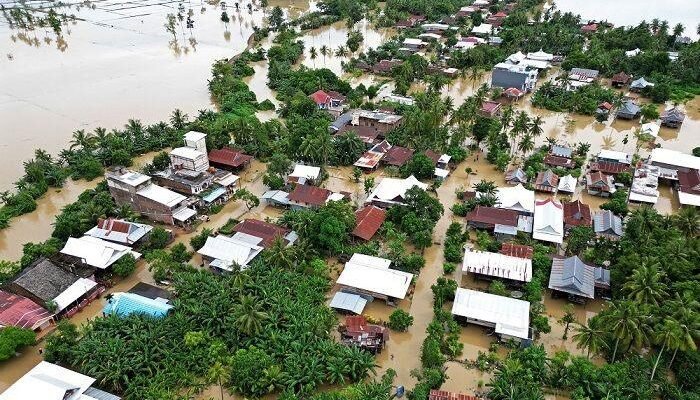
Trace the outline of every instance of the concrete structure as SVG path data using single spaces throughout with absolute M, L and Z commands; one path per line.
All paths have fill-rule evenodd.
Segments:
M 528 69 L 527 67 L 506 63 L 499 63 L 494 66 L 492 70 L 491 81 L 491 86 L 504 89 L 515 88 L 524 93 L 530 92 L 534 90 L 537 82 L 537 71 Z

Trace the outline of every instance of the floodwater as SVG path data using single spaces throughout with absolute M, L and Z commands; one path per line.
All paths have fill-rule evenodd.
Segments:
M 654 18 L 668 21 L 670 32 L 677 23 L 683 24 L 685 28 L 684 35 L 693 37 L 697 37 L 696 29 L 700 12 L 700 2 L 693 0 L 618 0 L 614 1 L 602 0 L 590 0 L 586 1 L 574 0 L 554 0 L 556 8 L 563 12 L 571 12 L 582 15 L 583 20 L 606 20 L 616 25 L 636 25 L 643 20 L 650 22 Z

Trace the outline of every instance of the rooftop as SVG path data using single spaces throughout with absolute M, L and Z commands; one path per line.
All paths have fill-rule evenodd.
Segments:
M 386 211 L 378 207 L 372 205 L 368 205 L 360 209 L 355 212 L 356 220 L 356 225 L 352 233 L 353 235 L 365 240 L 370 240 L 377 232 L 386 218 Z
M 500 253 L 508 256 L 522 258 L 531 259 L 533 255 L 533 248 L 530 246 L 517 244 L 509 242 L 506 242 L 501 245 Z
M 594 299 L 594 286 L 595 282 L 594 267 L 587 265 L 577 256 L 567 258 L 555 258 L 553 261 L 550 274 L 549 287 L 551 289 L 564 292 L 578 296 Z
M 110 242 L 91 236 L 84 236 L 80 238 L 69 238 L 61 251 L 61 254 L 72 256 L 80 259 L 82 263 L 98 269 L 106 269 L 120 259 L 130 253 L 136 259 L 140 258 L 140 253 L 132 251 L 130 247 Z
M 662 164 L 670 166 L 692 169 L 700 169 L 700 158 L 686 153 L 662 148 L 654 148 L 651 153 L 649 160 L 652 164 Z
M 578 200 L 566 203 L 563 203 L 564 224 L 571 226 L 591 226 L 592 220 L 590 207 Z
M 541 200 L 536 202 L 535 208 L 533 230 L 533 239 L 561 244 L 563 241 L 563 208 L 562 204 L 555 200 L 551 199 Z
M 529 315 L 530 303 L 525 301 L 462 288 L 458 288 L 456 292 L 455 298 L 452 309 L 452 314 L 476 320 L 494 324 L 496 333 L 526 339 L 529 337 Z
M 369 196 L 366 202 L 378 201 L 397 204 L 403 202 L 406 191 L 412 187 L 417 186 L 423 190 L 427 189 L 428 185 L 418 181 L 414 176 L 410 176 L 406 179 L 390 178 L 383 178 L 373 190 Z
M 522 282 L 529 282 L 532 278 L 532 263 L 531 259 L 510 256 L 499 253 L 494 253 L 467 249 L 464 253 L 462 271 L 485 275 Z
M 404 299 L 413 278 L 413 274 L 396 270 L 389 269 L 387 263 L 382 263 L 372 260 L 368 261 L 365 257 L 359 259 L 354 256 L 346 263 L 344 268 L 337 281 L 338 285 L 359 289 L 371 293 L 375 293 L 399 299 Z
M 126 245 L 131 245 L 140 240 L 154 228 L 149 225 L 111 218 L 99 218 L 96 226 L 92 228 L 85 234 L 89 236 Z
M 67 271 L 45 258 L 40 258 L 23 270 L 12 282 L 45 302 L 52 301 L 79 279 L 79 277 Z
M 215 267 L 226 270 L 232 270 L 234 265 L 245 267 L 264 249 L 261 246 L 255 245 L 245 241 L 239 240 L 222 235 L 214 237 L 208 237 L 204 246 L 196 252 L 202 255 L 217 261 L 214 265 Z
M 262 239 L 258 244 L 264 248 L 271 246 L 278 238 L 282 240 L 287 244 L 293 244 L 292 237 L 297 235 L 289 236 L 292 232 L 290 229 L 264 221 L 256 219 L 248 218 L 234 226 L 233 231 L 247 234 Z
M 467 214 L 465 219 L 469 222 L 473 222 L 482 224 L 493 225 L 499 224 L 509 226 L 517 226 L 518 222 L 518 212 L 514 210 L 492 207 L 478 206 Z
M 133 293 L 117 292 L 110 295 L 102 311 L 108 315 L 127 316 L 134 314 L 141 314 L 155 318 L 161 318 L 167 315 L 174 306 L 164 301 L 156 300 Z
M 221 149 L 214 149 L 209 152 L 209 161 L 216 164 L 225 165 L 234 168 L 238 168 L 251 161 L 253 157 L 244 153 L 240 150 L 225 147 Z
M 593 219 L 593 224 L 594 230 L 596 234 L 605 234 L 617 236 L 622 236 L 623 232 L 622 225 L 622 219 L 610 211 L 608 210 L 600 210 L 595 213 Z
M 167 206 L 171 208 L 181 203 L 186 200 L 186 197 L 168 189 L 162 187 L 154 184 L 151 184 L 143 188 L 138 191 L 137 194 L 153 201 Z
M 326 189 L 308 185 L 298 184 L 288 196 L 288 200 L 297 203 L 318 206 L 324 205 L 332 193 L 331 191 Z
M 25 297 L 4 291 L 0 289 L 0 328 L 6 326 L 12 326 L 29 329 L 33 330 L 46 321 L 52 318 L 52 314 L 42 307 Z

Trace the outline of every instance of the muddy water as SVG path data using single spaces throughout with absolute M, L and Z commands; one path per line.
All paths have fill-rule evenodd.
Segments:
M 572 12 L 581 15 L 583 19 L 605 20 L 617 25 L 636 25 L 643 20 L 650 22 L 654 18 L 668 21 L 671 32 L 675 24 L 680 23 L 685 27 L 684 35 L 693 37 L 697 37 L 696 29 L 700 12 L 700 3 L 694 0 L 668 0 L 663 2 L 656 0 L 619 0 L 612 2 L 604 0 L 592 0 L 588 1 L 572 0 L 554 0 L 556 8 L 563 12 Z

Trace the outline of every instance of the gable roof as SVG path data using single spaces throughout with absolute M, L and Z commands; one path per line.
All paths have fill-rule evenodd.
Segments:
M 594 267 L 587 265 L 577 256 L 574 256 L 565 259 L 559 258 L 555 258 L 552 263 L 549 284 L 549 288 L 555 290 L 565 292 L 574 295 L 594 299 L 594 288 L 595 282 Z
M 475 209 L 466 214 L 466 220 L 469 222 L 474 222 L 482 224 L 493 225 L 499 224 L 509 226 L 518 226 L 518 214 L 515 210 L 492 207 L 476 206 Z
M 476 396 L 467 395 L 459 393 L 453 393 L 441 390 L 432 389 L 429 394 L 428 400 L 479 400 Z
M 240 222 L 235 226 L 233 228 L 233 232 L 242 233 L 260 238 L 261 240 L 258 244 L 264 248 L 266 248 L 273 244 L 278 237 L 288 244 L 292 242 L 288 236 L 292 232 L 290 229 L 258 219 L 249 218 Z
M 563 205 L 564 222 L 566 225 L 577 226 L 590 226 L 592 221 L 590 207 L 579 200 L 576 200 L 571 202 L 565 203 Z
M 591 172 L 586 175 L 587 187 L 594 187 L 602 190 L 606 192 L 615 193 L 616 189 L 614 185 L 614 178 L 610 175 L 606 175 L 599 171 L 595 172 Z
M 631 100 L 628 100 L 623 102 L 621 107 L 620 108 L 617 112 L 617 114 L 627 115 L 634 116 L 638 115 L 641 111 L 641 109 L 635 102 Z
M 208 237 L 204 246 L 196 252 L 202 255 L 217 261 L 214 265 L 215 267 L 231 271 L 234 264 L 244 267 L 248 265 L 263 249 L 261 246 L 255 245 L 247 242 L 222 235 L 214 237 Z
M 310 166 L 300 164 L 296 164 L 293 171 L 287 177 L 293 178 L 297 178 L 300 180 L 316 180 L 320 175 L 321 171 L 320 167 Z M 299 183 L 304 183 L 303 181 Z
M 80 238 L 69 238 L 61 251 L 61 254 L 72 256 L 80 259 L 82 263 L 95 268 L 102 269 L 106 269 L 120 259 L 130 253 L 137 260 L 142 254 L 132 251 L 130 247 L 110 242 L 91 236 L 84 236 Z
M 559 177 L 550 169 L 544 171 L 540 171 L 537 176 L 535 184 L 537 186 L 544 186 L 551 187 L 556 189 L 559 181 Z
M 468 289 L 457 288 L 452 309 L 452 314 L 490 323 L 495 324 L 495 332 L 501 334 L 526 339 L 529 337 L 529 317 L 530 303 L 526 301 L 511 298 Z
M 674 107 L 661 113 L 660 119 L 665 122 L 683 122 L 685 118 L 685 114 L 681 110 L 676 107 Z
M 25 297 L 4 291 L 0 289 L 0 328 L 6 326 L 12 326 L 29 329 L 33 330 L 47 320 L 53 317 L 47 310 Z
M 611 81 L 615 83 L 621 83 L 625 84 L 630 80 L 630 76 L 628 75 L 623 71 L 620 72 L 612 76 Z
M 536 239 L 561 244 L 563 241 L 563 209 L 562 204 L 550 198 L 545 200 L 536 201 L 535 208 L 533 228 L 533 238 Z
M 308 185 L 299 184 L 294 187 L 294 189 L 288 196 L 288 200 L 298 203 L 319 206 L 324 205 L 332 193 L 331 191 L 326 189 Z
M 251 161 L 254 157 L 244 153 L 240 150 L 224 147 L 225 148 L 211 150 L 208 155 L 209 161 L 216 164 L 225 165 L 234 168 L 238 168 Z
M 596 161 L 590 163 L 590 170 L 594 172 L 598 171 L 607 174 L 618 174 L 627 171 L 631 167 L 627 164 L 617 162 L 605 161 Z
M 535 209 L 535 192 L 527 189 L 521 184 L 508 187 L 499 187 L 496 192 L 497 202 L 496 207 L 509 209 L 521 212 L 533 213 Z M 477 192 L 477 196 L 481 195 Z
M 550 153 L 553 155 L 560 157 L 571 158 L 573 154 L 573 150 L 570 148 L 565 146 L 557 145 L 553 145 L 551 148 Z
M 569 174 L 561 178 L 559 183 L 558 186 L 558 190 L 563 192 L 574 193 L 576 189 L 577 183 L 577 179 L 573 177 L 573 176 Z
M 122 244 L 129 245 L 133 244 L 141 239 L 154 228 L 149 225 L 111 218 L 104 219 L 99 217 L 96 225 L 84 234 L 92 237 Z
M 82 400 L 86 398 L 83 394 L 95 381 L 95 379 L 63 367 L 42 360 L 41 362 L 24 375 L 0 395 L 0 399 L 5 400 L 25 400 L 29 399 L 54 400 Z
M 366 240 L 370 240 L 377 232 L 386 218 L 386 211 L 378 207 L 372 205 L 368 205 L 360 209 L 355 212 L 356 220 L 356 225 L 352 233 L 353 235 Z
M 407 148 L 399 146 L 392 146 L 385 154 L 382 160 L 386 164 L 400 167 L 404 165 L 414 154 L 414 150 Z
M 419 181 L 412 175 L 405 179 L 391 178 L 383 178 L 370 194 L 366 201 L 367 202 L 371 202 L 376 200 L 381 202 L 399 204 L 403 202 L 406 191 L 412 187 L 417 186 L 424 191 L 429 186 Z
M 359 264 L 358 259 L 354 256 L 346 264 L 336 282 L 340 285 L 350 287 L 362 290 L 367 292 L 380 294 L 399 299 L 404 299 L 413 278 L 413 274 L 397 270 L 389 269 L 386 263 L 380 265 L 375 262 L 370 263 L 364 262 Z M 376 257 L 371 257 L 380 260 Z
M 527 183 L 528 179 L 527 180 L 527 175 L 523 169 L 521 168 L 515 168 L 517 169 L 513 169 L 506 172 L 505 177 L 506 181 L 515 181 L 519 183 Z
M 26 268 L 11 282 L 45 302 L 51 301 L 71 286 L 74 282 L 78 281 L 79 277 L 59 267 L 49 260 L 42 257 Z
M 622 219 L 609 210 L 600 210 L 594 214 L 593 220 L 593 224 L 594 230 L 596 234 L 611 234 L 617 236 L 623 236 L 622 223 Z
M 544 164 L 557 167 L 562 167 L 573 168 L 575 164 L 573 160 L 569 158 L 557 156 L 552 154 L 547 154 L 543 160 Z
M 103 312 L 108 315 L 128 316 L 132 314 L 141 314 L 155 318 L 161 318 L 167 315 L 174 306 L 165 302 L 148 298 L 134 293 L 124 292 L 112 293 L 103 308 Z
M 530 259 L 510 256 L 499 253 L 495 253 L 466 249 L 463 259 L 462 267 L 462 271 L 517 281 L 524 282 L 529 282 L 532 278 L 532 260 Z

